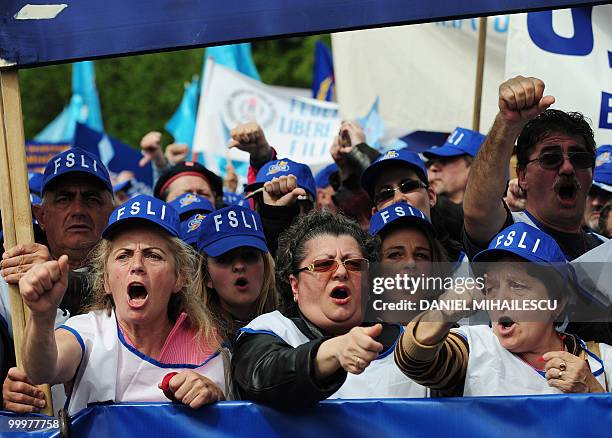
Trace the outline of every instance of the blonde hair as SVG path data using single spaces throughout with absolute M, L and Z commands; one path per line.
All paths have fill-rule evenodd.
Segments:
M 205 284 L 212 281 L 208 267 L 208 256 L 204 251 L 201 254 L 200 273 L 202 274 L 202 280 L 201 295 L 205 306 L 210 312 L 215 326 L 219 331 L 223 340 L 231 341 L 235 331 L 239 328 L 234 321 L 234 317 L 226 310 L 222 308 L 219 295 L 214 288 L 210 288 Z M 260 293 L 255 303 L 255 312 L 253 318 L 266 313 L 271 312 L 277 309 L 279 302 L 278 295 L 275 284 L 275 265 L 274 260 L 269 252 L 262 252 L 264 268 L 263 281 Z
M 175 276 L 182 279 L 183 285 L 179 292 L 172 294 L 168 306 L 168 317 L 173 324 L 182 312 L 186 313 L 190 322 L 197 332 L 195 340 L 196 345 L 201 346 L 203 342 L 213 342 L 217 345 L 208 345 L 215 350 L 219 347 L 219 340 L 211 323 L 211 314 L 200 298 L 200 290 L 202 286 L 202 277 L 199 270 L 198 255 L 191 247 L 178 238 L 170 236 L 160 230 L 159 234 L 167 243 L 175 262 Z M 104 283 L 113 239 L 103 238 L 94 249 L 90 255 L 89 264 L 92 268 L 89 275 L 91 298 L 90 304 L 85 311 L 105 309 L 109 317 L 115 305 L 112 295 L 105 292 Z M 135 228 L 142 228 L 143 224 L 130 224 L 119 232 L 124 233 Z

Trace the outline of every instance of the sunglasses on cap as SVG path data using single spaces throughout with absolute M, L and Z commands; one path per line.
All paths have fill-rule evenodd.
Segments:
M 595 160 L 594 155 L 588 152 L 569 152 L 568 154 L 564 154 L 561 152 L 545 152 L 535 159 L 527 161 L 526 165 L 537 161 L 543 169 L 552 170 L 558 169 L 563 163 L 565 158 L 567 157 L 574 168 L 579 169 L 594 168 Z
M 420 180 L 415 180 L 409 179 L 401 182 L 397 187 L 393 188 L 384 188 L 374 195 L 374 203 L 378 204 L 393 198 L 397 190 L 404 194 L 408 194 L 421 188 L 426 188 L 429 186 Z
M 326 272 L 335 271 L 341 263 L 348 271 L 359 272 L 367 270 L 369 266 L 369 260 L 362 258 L 352 258 L 339 262 L 335 259 L 325 259 L 315 260 L 307 266 L 298 269 L 293 273 L 296 274 L 307 270 L 311 272 Z

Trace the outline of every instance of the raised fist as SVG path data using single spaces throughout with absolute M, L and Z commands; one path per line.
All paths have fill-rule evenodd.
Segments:
M 537 78 L 517 76 L 501 84 L 499 88 L 499 99 L 498 103 L 501 116 L 507 122 L 515 124 L 525 124 L 551 106 L 555 101 L 554 96 L 545 96 L 544 91 L 545 85 L 543 81 Z
M 68 282 L 68 276 L 69 268 L 67 255 L 62 255 L 57 261 L 53 260 L 40 264 L 34 266 L 20 279 L 19 284 L 20 293 L 25 303 L 30 309 L 33 316 L 50 316 L 54 318 L 58 307 L 65 293 Z

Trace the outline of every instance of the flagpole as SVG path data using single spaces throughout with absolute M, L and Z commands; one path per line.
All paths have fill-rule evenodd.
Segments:
M 34 236 L 32 226 L 32 215 L 29 195 L 26 156 L 21 103 L 17 70 L 0 71 L 0 203 L 1 207 L 5 248 L 8 249 L 18 244 L 34 243 Z M 21 351 L 25 330 L 25 323 L 29 313 L 22 300 L 17 285 L 9 285 L 9 293 L 11 305 L 11 314 L 16 361 L 17 367 L 22 368 L 23 362 Z M 53 415 L 53 408 L 49 384 L 38 387 L 44 392 L 47 404 L 42 412 L 48 415 Z
M 204 150 L 195 150 L 196 146 L 201 143 L 201 135 L 202 137 L 201 128 L 197 129 L 202 116 L 200 112 L 204 113 L 204 103 L 208 94 L 208 81 L 213 73 L 215 63 L 213 57 L 209 56 L 204 58 L 204 72 L 201 79 L 200 95 L 196 115 L 196 123 L 194 132 L 194 136 L 192 144 L 192 156 L 194 161 L 197 161 L 196 157 L 203 156 L 206 167 L 213 171 L 213 172 L 220 173 L 214 160 L 211 159 L 211 155 L 207 154 Z
M 481 107 L 483 82 L 485 58 L 486 46 L 487 22 L 487 17 L 479 17 L 479 31 L 477 59 L 476 82 L 474 100 L 474 107 L 472 129 L 475 131 L 479 131 L 480 127 Z

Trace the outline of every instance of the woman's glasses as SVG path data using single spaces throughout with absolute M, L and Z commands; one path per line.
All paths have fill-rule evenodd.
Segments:
M 379 204 L 390 199 L 394 197 L 397 190 L 404 194 L 412 192 L 421 188 L 426 188 L 429 186 L 420 180 L 415 180 L 409 179 L 401 182 L 398 187 L 392 188 L 385 188 L 381 190 L 374 196 L 374 200 L 375 204 Z
M 341 263 L 348 271 L 359 272 L 367 270 L 369 266 L 369 260 L 362 258 L 352 258 L 339 262 L 335 259 L 327 259 L 315 260 L 309 265 L 295 271 L 295 275 L 303 271 L 307 270 L 311 272 L 326 272 L 335 271 Z
M 538 157 L 527 162 L 527 164 L 537 161 L 543 169 L 552 170 L 558 169 L 563 163 L 565 158 L 567 157 L 574 168 L 579 169 L 584 169 L 594 167 L 595 159 L 594 155 L 588 152 L 569 152 L 567 155 L 560 152 L 545 152 Z

